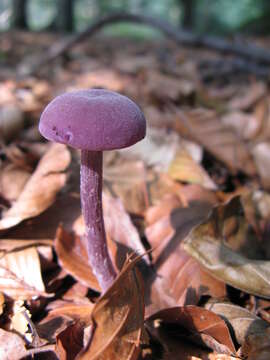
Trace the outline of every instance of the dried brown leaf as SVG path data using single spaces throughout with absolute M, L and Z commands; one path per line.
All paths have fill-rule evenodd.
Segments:
M 147 294 L 147 313 L 149 314 L 159 310 L 165 307 L 188 304 L 196 304 L 202 294 L 210 294 L 216 297 L 221 297 L 225 295 L 225 286 L 223 282 L 217 281 L 210 275 L 205 272 L 202 267 L 181 248 L 181 243 L 190 230 L 207 216 L 210 206 L 205 203 L 194 204 L 188 208 L 181 208 L 179 200 L 171 197 L 167 197 L 157 206 L 149 209 L 147 219 L 149 220 L 151 214 L 152 224 L 146 228 L 146 235 L 149 242 L 154 250 L 152 255 L 157 274 L 148 278 L 149 294 Z
M 237 228 L 237 218 L 243 211 L 241 206 L 240 199 L 236 197 L 226 204 L 218 207 L 213 210 L 211 215 L 207 221 L 192 230 L 183 243 L 183 248 L 203 266 L 213 276 L 231 285 L 248 293 L 268 298 L 270 298 L 270 262 L 261 260 L 252 260 L 237 252 L 232 250 L 226 245 L 226 241 L 232 236 Z
M 133 146 L 119 151 L 127 158 L 143 160 L 144 164 L 148 166 L 152 166 L 156 169 L 165 172 L 168 168 L 175 155 L 177 150 L 180 146 L 180 139 L 177 133 L 173 131 L 169 132 L 163 129 L 150 128 L 148 125 L 146 137 L 144 139 Z
M 78 357 L 78 359 L 96 360 L 101 359 L 111 360 L 120 359 L 127 360 L 125 359 L 136 360 L 140 351 L 139 347 L 142 334 L 144 315 L 144 306 L 142 280 L 137 271 L 134 267 L 138 259 L 132 260 L 128 260 L 116 280 L 104 295 L 98 301 L 93 310 L 92 315 L 94 330 L 91 339 L 85 349 Z
M 85 244 L 82 237 L 67 232 L 61 227 L 59 227 L 56 234 L 55 243 L 55 248 L 58 258 L 58 260 L 63 269 L 73 276 L 73 277 L 81 282 L 86 286 L 96 290 L 100 291 L 100 287 L 95 277 L 89 264 Z
M 53 245 L 53 241 L 49 239 L 39 239 L 35 240 L 19 239 L 21 240 L 13 239 L 1 239 L 0 244 L 0 255 L 2 256 L 7 253 L 14 251 L 22 250 L 28 248 L 32 247 L 45 246 L 51 246 Z
M 189 341 L 180 338 L 176 336 L 172 336 L 172 334 L 168 332 L 166 328 L 162 331 L 162 328 L 155 330 L 154 340 L 160 342 L 162 346 L 162 351 L 159 347 L 154 356 L 149 359 L 175 360 L 241 360 L 240 358 L 228 355 L 222 354 L 217 354 L 212 352 L 212 350 L 204 349 L 198 346 L 194 346 L 194 344 Z M 146 355 L 144 359 L 148 359 Z M 151 331 L 152 334 L 152 328 Z
M 70 162 L 70 153 L 64 145 L 58 144 L 53 144 L 45 155 L 41 159 L 34 173 L 25 185 L 24 189 L 17 200 L 10 209 L 5 212 L 0 222 L 0 230 L 7 229 L 16 225 L 24 220 L 38 215 L 49 207 L 53 203 L 57 193 L 64 185 L 66 180 L 66 174 L 62 172 L 66 169 Z
M 151 70 L 153 71 L 148 71 L 145 83 L 143 89 L 145 96 L 152 97 L 159 99 L 163 101 L 165 99 L 176 100 L 182 97 L 190 96 L 194 90 L 194 85 L 192 81 L 181 78 L 175 79 L 177 78 L 173 77 Z
M 46 319 L 47 320 L 58 317 L 67 317 L 73 320 L 79 321 L 81 323 L 88 324 L 90 321 L 91 315 L 94 305 L 94 304 L 89 302 L 89 300 L 87 304 L 85 300 L 85 303 L 78 304 L 72 303 L 67 303 L 50 311 L 49 314 Z
M 159 311 L 146 320 L 146 324 L 150 324 L 154 321 L 159 320 L 160 326 L 169 325 L 175 325 L 188 330 L 183 332 L 180 328 L 174 327 L 172 336 L 183 337 L 195 343 L 203 344 L 209 348 L 219 353 L 223 353 L 229 355 L 235 354 L 235 348 L 227 326 L 223 319 L 212 312 L 196 306 L 184 306 L 182 307 L 175 307 Z
M 37 249 L 33 247 L 8 253 L 1 257 L 0 262 L 0 291 L 9 296 L 15 299 L 30 299 L 34 296 L 47 296 L 41 275 L 40 262 Z
M 71 360 L 75 359 L 79 352 L 83 349 L 84 335 L 84 325 L 78 322 L 77 323 L 70 325 L 57 336 L 56 345 L 56 353 L 59 359 L 64 360 Z
M 134 252 L 140 255 L 144 254 L 146 250 L 142 243 L 137 229 L 132 222 L 130 217 L 126 211 L 121 200 L 118 198 L 114 198 L 107 195 L 103 193 L 103 201 L 104 219 L 106 231 L 109 237 L 116 243 L 118 250 L 116 255 L 117 259 L 116 258 L 117 267 L 120 269 L 123 265 L 127 255 Z M 143 259 L 148 263 L 150 263 L 147 254 Z
M 197 142 L 218 159 L 224 162 L 233 172 L 240 170 L 251 176 L 256 174 L 256 168 L 253 160 L 245 143 L 241 141 L 233 128 L 222 123 L 215 112 L 201 108 L 201 109 L 182 111 L 175 109 L 178 118 L 174 126 L 177 131 L 184 137 L 187 137 Z
M 2 196 L 6 199 L 11 202 L 17 200 L 17 199 L 21 193 L 26 183 L 31 175 L 29 172 L 13 164 L 10 164 L 5 167 L 2 170 L 0 174 L 0 191 Z
M 91 315 L 94 304 L 89 301 L 86 297 L 83 298 L 77 297 L 75 293 L 73 298 L 67 301 L 61 300 L 56 300 L 52 302 L 47 306 L 48 314 L 42 321 L 37 324 L 37 329 L 39 336 L 46 340 L 50 342 L 55 342 L 57 336 L 67 329 L 70 325 L 78 323 L 82 327 L 88 326 L 91 321 Z
M 189 153 L 185 149 L 181 149 L 183 150 L 178 151 L 175 157 L 171 163 L 169 169 L 168 173 L 173 179 L 193 184 L 197 184 L 205 187 L 211 190 L 215 190 L 218 188 L 215 184 L 211 179 L 205 170 L 197 163 L 193 159 Z
M 139 160 L 130 160 L 126 161 L 122 160 L 120 164 L 116 164 L 111 166 L 104 169 L 104 181 L 105 189 L 109 188 L 108 189 L 114 196 L 118 196 L 122 201 L 126 210 L 131 213 L 138 214 L 142 214 L 148 206 L 149 198 L 148 200 L 147 185 L 146 181 L 147 179 L 147 175 L 145 166 L 143 162 Z
M 247 337 L 253 334 L 261 333 L 265 331 L 270 325 L 245 308 L 229 303 L 208 303 L 206 306 L 207 309 L 217 314 L 227 321 L 231 326 L 234 332 L 237 342 L 242 345 Z
M 258 101 L 265 95 L 267 90 L 265 84 L 262 82 L 256 82 L 247 87 L 243 87 L 242 92 L 238 92 L 238 95 L 233 97 L 226 106 L 231 110 L 246 110 L 256 103 Z

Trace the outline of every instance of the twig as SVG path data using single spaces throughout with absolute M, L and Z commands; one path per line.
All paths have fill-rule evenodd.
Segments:
M 51 47 L 45 56 L 42 56 L 32 67 L 30 71 L 32 74 L 38 71 L 41 67 L 68 52 L 73 47 L 87 38 L 92 36 L 106 26 L 121 22 L 127 22 L 146 25 L 160 30 L 165 36 L 179 44 L 195 47 L 205 47 L 224 53 L 230 53 L 260 64 L 270 64 L 270 51 L 260 47 L 250 44 L 245 44 L 237 42 L 231 42 L 225 39 L 219 37 L 193 34 L 191 31 L 179 30 L 164 20 L 155 18 L 151 16 L 141 14 L 117 13 L 99 19 L 90 25 L 87 29 L 80 33 L 73 36 L 67 40 L 59 42 Z

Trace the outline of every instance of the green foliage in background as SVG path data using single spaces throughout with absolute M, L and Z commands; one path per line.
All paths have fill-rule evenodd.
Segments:
M 196 29 L 198 32 L 227 33 L 233 33 L 242 30 L 246 30 L 244 26 L 263 15 L 264 9 L 265 7 L 263 3 L 265 1 L 257 0 L 197 0 Z
M 270 10 L 270 0 L 194 0 L 192 9 L 193 19 L 193 31 L 200 33 L 223 34 L 233 34 L 240 31 L 264 34 L 270 34 L 270 28 L 269 20 Z M 75 7 L 74 12 L 76 30 L 79 31 L 83 29 L 98 17 L 117 11 L 126 11 L 147 14 L 165 19 L 176 26 L 180 26 L 183 24 L 184 12 L 183 0 L 74 0 Z M 27 9 L 28 21 L 31 30 L 42 30 L 48 28 L 57 17 L 57 0 L 29 0 Z M 153 36 L 155 32 L 144 27 L 122 24 L 114 27 L 112 33 L 141 36 Z M 10 28 L 12 12 L 12 0 L 0 0 L 0 29 L 5 29 Z

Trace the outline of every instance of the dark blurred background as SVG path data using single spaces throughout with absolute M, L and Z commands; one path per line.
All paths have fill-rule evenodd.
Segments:
M 270 12 L 270 0 L 264 0 L 153 0 L 56 0 L 0 0 L 0 30 L 4 31 L 12 28 L 27 29 L 33 31 L 39 31 L 48 30 L 62 32 L 80 31 L 84 29 L 95 19 L 113 12 L 124 12 L 141 13 L 165 19 L 175 26 L 189 29 L 201 34 L 209 33 L 219 35 L 233 35 L 237 33 L 263 35 L 269 34 L 270 30 L 269 16 Z M 125 24 L 113 25 L 112 31 L 118 35 L 129 34 L 140 36 L 154 36 L 155 32 L 144 27 Z

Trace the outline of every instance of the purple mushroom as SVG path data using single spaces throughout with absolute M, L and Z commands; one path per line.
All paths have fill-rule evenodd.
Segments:
M 46 139 L 56 142 L 62 143 L 81 150 L 81 176 L 80 185 L 82 213 L 84 218 L 88 257 L 90 264 L 103 292 L 110 286 L 116 277 L 116 273 L 107 249 L 102 207 L 102 167 L 103 151 L 124 148 L 132 145 L 144 138 L 146 130 L 146 122 L 143 114 L 139 107 L 128 98 L 115 92 L 101 89 L 91 89 L 71 92 L 58 96 L 46 107 L 41 116 L 39 130 Z

